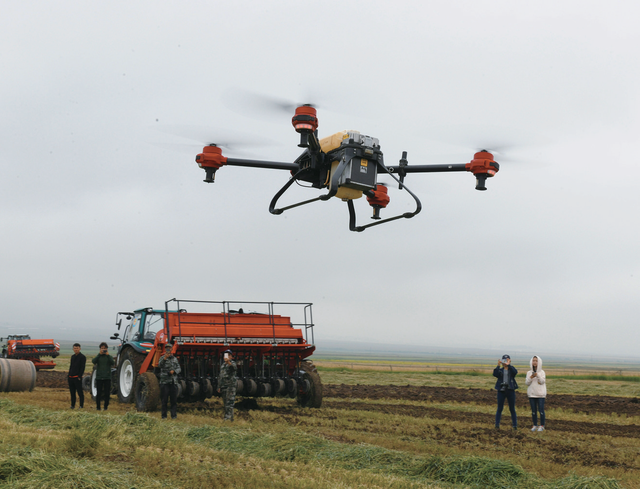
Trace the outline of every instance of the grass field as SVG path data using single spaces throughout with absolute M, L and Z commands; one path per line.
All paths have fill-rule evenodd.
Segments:
M 159 413 L 141 414 L 113 398 L 108 412 L 96 412 L 88 400 L 84 410 L 70 411 L 66 389 L 37 388 L 31 393 L 0 393 L 0 487 L 32 488 L 83 487 L 126 488 L 177 487 L 273 487 L 510 488 L 640 488 L 640 439 L 634 431 L 640 423 L 640 415 L 576 412 L 547 405 L 547 416 L 557 428 L 540 433 L 529 432 L 530 414 L 527 406 L 517 406 L 522 429 L 516 432 L 493 429 L 494 406 L 483 402 L 433 402 L 421 400 L 325 397 L 322 409 L 302 409 L 291 399 L 260 399 L 258 410 L 238 411 L 234 424 L 223 424 L 221 402 L 215 398 L 196 405 L 180 404 L 177 422 L 160 420 Z M 324 385 L 337 385 L 406 385 L 444 388 L 492 390 L 494 379 L 480 372 L 381 371 L 328 367 L 319 368 Z M 640 383 L 630 378 L 590 378 L 565 376 L 549 379 L 549 389 L 555 393 L 616 396 L 627 399 L 640 397 Z M 59 360 L 57 369 L 63 369 L 66 355 Z

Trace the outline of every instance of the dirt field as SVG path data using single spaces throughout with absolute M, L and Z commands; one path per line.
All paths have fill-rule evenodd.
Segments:
M 453 402 L 495 405 L 496 399 L 495 391 L 484 389 L 463 389 L 448 387 L 377 385 L 351 385 L 343 384 L 339 385 L 325 384 L 323 388 L 325 398 L 352 399 L 365 399 L 376 400 L 385 399 L 421 401 L 436 403 L 448 403 Z M 587 396 L 551 394 L 547 397 L 547 406 L 575 412 L 613 414 L 632 416 L 640 416 L 640 398 L 634 398 L 603 396 Z M 67 388 L 67 372 L 51 371 L 42 371 L 38 373 L 36 386 L 52 388 Z M 517 392 L 517 402 L 520 406 L 528 403 L 525 392 Z
M 483 389 L 463 389 L 447 387 L 376 385 L 328 385 L 323 386 L 325 400 L 322 407 L 359 411 L 372 411 L 414 417 L 429 417 L 437 419 L 447 419 L 468 422 L 491 422 L 491 417 L 484 413 L 459 411 L 428 406 L 418 406 L 410 404 L 392 404 L 371 402 L 371 401 L 390 400 L 419 401 L 433 403 L 468 403 L 494 406 L 496 401 L 495 391 Z M 548 395 L 547 406 L 564 410 L 589 414 L 594 413 L 640 416 L 640 399 L 634 398 L 604 396 Z M 640 426 L 554 420 L 550 419 L 547 424 L 548 429 L 576 433 L 622 437 L 640 437 Z M 47 371 L 38 373 L 37 386 L 48 388 L 67 388 L 66 372 Z M 288 408 L 269 406 L 264 401 L 250 406 L 260 409 L 264 409 L 285 415 L 293 413 L 294 407 Z M 528 405 L 526 393 L 518 392 L 517 397 L 517 405 Z M 205 410 L 209 407 L 203 402 L 181 406 Z M 364 398 L 367 402 L 357 401 Z M 246 404 L 237 406 L 242 409 Z
M 640 401 L 638 397 L 591 395 L 549 394 L 547 398 L 547 411 L 555 411 L 557 415 L 548 415 L 546 437 L 529 433 L 530 416 L 526 415 L 528 403 L 525 392 L 517 392 L 520 431 L 513 431 L 507 426 L 498 432 L 493 428 L 496 392 L 489 388 L 460 388 L 447 386 L 334 384 L 323 384 L 324 398 L 322 409 L 301 409 L 294 400 L 264 399 L 241 399 L 236 404 L 238 421 L 251 426 L 264 422 L 305 427 L 327 439 L 351 446 L 365 443 L 418 453 L 442 450 L 456 454 L 490 454 L 499 459 L 509 459 L 535 472 L 538 467 L 523 454 L 535 452 L 549 463 L 543 472 L 554 471 L 556 477 L 564 476 L 568 467 L 582 474 L 612 476 L 624 481 L 623 487 L 639 487 L 631 482 L 640 469 L 637 453 L 637 441 L 640 437 Z M 218 419 L 222 410 L 219 398 L 203 402 L 178 404 L 179 416 Z M 37 388 L 51 388 L 51 394 L 59 396 L 67 387 L 67 373 L 58 371 L 38 372 Z M 116 403 L 114 409 L 132 409 Z M 407 417 L 416 421 L 407 423 Z
M 423 401 L 438 403 L 456 402 L 495 405 L 496 401 L 496 391 L 485 389 L 463 389 L 448 387 L 376 385 L 324 385 L 324 397 L 332 398 L 383 399 L 391 399 Z M 630 416 L 640 416 L 640 398 L 633 398 L 602 396 L 585 396 L 549 394 L 547 398 L 547 405 L 554 408 L 560 408 L 589 414 L 597 412 L 605 414 L 615 413 Z M 517 395 L 517 405 L 528 405 L 526 392 L 520 391 Z

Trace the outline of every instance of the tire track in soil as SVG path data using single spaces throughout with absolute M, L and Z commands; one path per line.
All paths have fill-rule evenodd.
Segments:
M 465 389 L 450 387 L 378 385 L 370 385 L 324 384 L 323 389 L 324 397 L 329 397 L 349 399 L 365 399 L 378 400 L 383 399 L 424 401 L 438 403 L 456 402 L 486 405 L 496 405 L 496 391 L 487 389 Z M 628 416 L 640 416 L 640 398 L 605 396 L 596 396 L 553 394 L 548 394 L 546 404 L 547 408 L 560 408 L 588 414 L 594 413 L 613 414 L 624 414 Z M 518 391 L 516 395 L 518 405 L 529 405 L 525 391 Z
M 460 411 L 441 408 L 409 405 L 399 405 L 379 404 L 367 402 L 361 402 L 329 401 L 325 400 L 322 406 L 333 409 L 342 409 L 360 411 L 380 412 L 393 415 L 400 415 L 412 417 L 428 417 L 436 419 L 442 419 L 472 423 L 480 423 L 493 425 L 495 418 L 494 414 Z M 548 419 L 546 424 L 547 428 L 556 431 L 617 437 L 640 438 L 640 425 L 615 425 L 611 424 Z M 527 415 L 527 423 L 531 420 Z
M 618 459 L 615 453 L 605 454 L 588 451 L 589 444 L 579 445 L 559 443 L 538 434 L 529 437 L 528 429 L 513 431 L 507 428 L 497 432 L 493 427 L 494 415 L 479 413 L 454 411 L 441 408 L 423 407 L 411 405 L 392 405 L 358 401 L 325 401 L 322 407 L 337 410 L 372 411 L 414 417 L 428 417 L 453 421 L 480 423 L 489 426 L 464 429 L 441 430 L 436 424 L 427 436 L 441 443 L 466 449 L 479 444 L 487 450 L 491 450 L 493 446 L 499 445 L 503 449 L 516 451 L 522 449 L 528 443 L 535 443 L 539 451 L 545 451 L 553 462 L 562 465 L 579 465 L 587 467 L 604 467 L 628 470 L 639 470 L 638 464 L 628 464 Z M 640 427 L 635 425 L 629 426 L 555 420 L 547 424 L 550 430 L 593 435 L 604 435 L 616 437 L 637 438 L 640 434 Z M 302 424 L 305 417 L 316 417 L 324 415 L 314 410 L 279 406 L 263 405 L 257 409 L 278 414 L 282 420 L 292 425 Z M 322 434 L 325 438 L 343 443 L 355 443 L 346 434 L 337 435 L 333 434 Z M 375 433 L 378 428 L 361 425 L 358 431 Z M 240 416 L 251 418 L 251 414 L 245 411 Z M 325 416 L 326 419 L 337 419 L 339 415 Z

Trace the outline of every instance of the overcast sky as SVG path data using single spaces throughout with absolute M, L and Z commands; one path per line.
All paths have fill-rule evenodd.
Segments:
M 148 306 L 162 307 L 167 299 L 286 301 L 314 302 L 315 338 L 454 347 L 516 347 L 637 357 L 640 340 L 639 165 L 640 58 L 637 2 L 555 1 L 232 1 L 178 1 L 43 2 L 5 0 L 0 18 L 0 257 L 1 335 L 17 332 L 62 339 L 104 339 L 113 332 L 115 312 Z M 320 138 L 348 128 L 379 138 L 386 164 L 395 164 L 405 150 L 410 164 L 467 163 L 478 148 L 495 149 L 501 168 L 484 193 L 474 190 L 475 179 L 470 173 L 410 174 L 405 182 L 424 204 L 421 214 L 356 233 L 349 232 L 347 205 L 334 199 L 271 216 L 268 203 L 289 177 L 285 171 L 224 167 L 210 186 L 193 159 L 211 141 L 261 143 L 231 146 L 225 155 L 292 162 L 300 152 L 289 112 L 268 111 L 260 96 L 318 104 Z M 396 188 L 382 217 L 412 210 L 412 201 Z M 360 223 L 369 223 L 370 209 L 364 200 L 357 202 Z M 314 190 L 297 189 L 291 199 L 316 197 Z

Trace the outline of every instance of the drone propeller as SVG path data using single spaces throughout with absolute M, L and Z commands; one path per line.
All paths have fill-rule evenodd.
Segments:
M 300 101 L 297 102 L 291 99 L 282 98 L 237 88 L 229 89 L 225 92 L 224 101 L 228 108 L 235 111 L 240 111 L 245 115 L 255 116 L 258 115 L 271 116 L 275 114 L 291 114 L 295 111 L 297 107 L 304 106 L 318 108 L 317 104 L 311 103 L 308 99 L 306 102 Z
M 192 143 L 164 142 L 153 144 L 177 151 L 187 151 L 192 152 L 195 147 L 200 146 L 216 146 L 230 151 L 239 152 L 250 150 L 254 148 L 277 145 L 274 141 L 261 137 L 238 132 L 218 129 L 211 129 L 206 127 L 193 125 L 163 125 L 159 126 L 153 126 L 153 129 L 164 133 L 193 141 Z M 213 134 L 217 135 L 214 137 L 210 136 Z
M 445 144 L 441 152 L 446 155 L 466 159 L 470 153 L 485 151 L 492 154 L 495 160 L 509 164 L 518 163 L 525 163 L 535 161 L 535 157 L 531 156 L 533 148 L 547 146 L 553 143 L 553 139 L 539 132 L 535 134 L 512 127 L 483 124 L 460 124 L 456 125 L 437 126 L 429 128 L 425 131 L 430 139 L 436 142 Z

